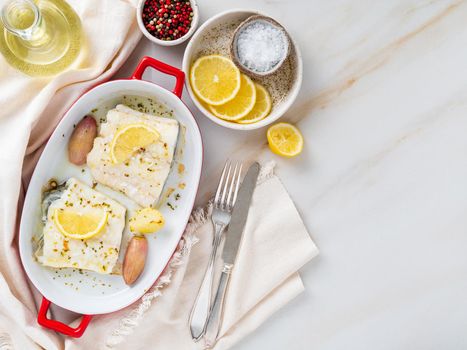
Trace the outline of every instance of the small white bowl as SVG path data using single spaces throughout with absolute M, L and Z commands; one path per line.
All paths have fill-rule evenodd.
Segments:
M 289 55 L 292 44 L 290 41 L 289 35 L 284 27 L 279 23 L 273 19 L 269 17 L 258 15 L 254 16 L 251 16 L 244 21 L 238 26 L 233 35 L 230 46 L 230 55 L 233 61 L 240 70 L 246 74 L 250 76 L 257 77 L 263 77 L 274 73 L 279 70 L 282 65 L 287 59 Z M 238 38 L 242 30 L 250 25 L 255 22 L 266 22 L 271 26 L 278 29 L 283 33 L 285 40 L 286 48 L 283 56 L 278 63 L 274 66 L 268 71 L 261 72 L 252 70 L 243 64 L 238 56 L 238 50 L 237 48 Z
M 193 17 L 189 31 L 183 36 L 175 40 L 166 41 L 158 39 L 148 32 L 144 25 L 142 18 L 142 11 L 145 4 L 147 0 L 140 0 L 137 9 L 136 13 L 138 25 L 143 35 L 151 41 L 162 46 L 173 46 L 178 45 L 184 42 L 191 37 L 196 30 L 199 22 L 199 11 L 197 2 L 194 0 L 189 0 L 193 11 Z
M 206 41 L 202 37 L 212 29 L 220 25 L 236 21 L 242 21 L 253 15 L 258 15 L 269 16 L 256 10 L 242 9 L 236 9 L 223 12 L 211 18 L 201 25 L 192 38 L 186 47 L 183 59 L 183 70 L 188 78 L 185 81 L 190 96 L 197 108 L 208 118 L 217 124 L 231 129 L 240 130 L 251 130 L 261 128 L 274 122 L 282 116 L 288 110 L 295 100 L 298 95 L 302 83 L 303 65 L 301 54 L 296 42 L 289 36 L 292 44 L 290 55 L 294 55 L 295 63 L 294 74 L 291 85 L 286 95 L 279 102 L 275 103 L 271 112 L 266 118 L 255 123 L 249 124 L 241 124 L 220 119 L 212 114 L 208 109 L 204 107 L 192 89 L 190 79 L 190 68 L 194 61 L 199 55 L 203 45 L 206 46 Z M 229 52 L 229 47 L 226 47 L 226 51 Z

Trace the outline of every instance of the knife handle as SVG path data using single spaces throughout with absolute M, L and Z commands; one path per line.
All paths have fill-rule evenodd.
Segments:
M 206 331 L 204 336 L 206 345 L 210 348 L 214 346 L 216 342 L 217 337 L 221 327 L 222 322 L 223 310 L 225 296 L 233 266 L 232 264 L 224 264 L 219 284 L 211 311 L 207 322 Z

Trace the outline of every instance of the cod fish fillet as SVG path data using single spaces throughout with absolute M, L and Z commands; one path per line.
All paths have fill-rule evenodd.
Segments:
M 125 225 L 125 218 L 126 210 L 121 204 L 84 184 L 74 178 L 69 178 L 62 192 L 56 195 L 48 208 L 43 231 L 43 246 L 36 254 L 38 260 L 42 265 L 58 268 L 70 267 L 89 270 L 104 274 L 109 274 L 113 271 L 118 259 L 122 236 Z M 72 239 L 63 235 L 57 227 L 53 217 L 57 209 L 70 209 L 82 213 L 90 212 L 103 209 L 107 211 L 108 216 L 106 225 L 98 235 L 88 239 Z
M 139 112 L 123 105 L 117 105 L 115 109 L 110 110 L 107 114 L 107 121 L 101 124 L 99 136 L 94 140 L 93 148 L 87 157 L 87 164 L 91 170 L 92 175 L 96 181 L 124 194 L 141 206 L 147 207 L 158 202 L 166 180 L 169 174 L 177 142 L 179 130 L 179 123 L 174 119 L 159 117 Z M 110 146 L 114 136 L 119 129 L 128 125 L 137 123 L 144 123 L 156 129 L 160 135 L 159 140 L 137 153 L 124 163 L 114 164 L 111 159 L 110 152 Z

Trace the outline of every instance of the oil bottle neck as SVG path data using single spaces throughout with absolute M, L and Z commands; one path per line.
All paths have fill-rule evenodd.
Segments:
M 39 9 L 33 0 L 4 0 L 0 10 L 0 17 L 4 26 L 8 31 L 26 41 L 34 41 L 39 40 L 44 31 L 44 23 Z

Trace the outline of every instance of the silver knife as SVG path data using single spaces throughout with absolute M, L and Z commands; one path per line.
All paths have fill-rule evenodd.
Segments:
M 251 200 L 257 181 L 260 169 L 260 165 L 256 162 L 251 165 L 246 174 L 241 185 L 237 199 L 232 214 L 231 220 L 229 224 L 225 240 L 225 244 L 222 252 L 223 266 L 220 281 L 207 323 L 206 330 L 204 338 L 207 346 L 214 346 L 221 324 L 224 301 L 226 291 L 231 273 L 234 266 L 239 246 L 240 245 L 250 206 Z

